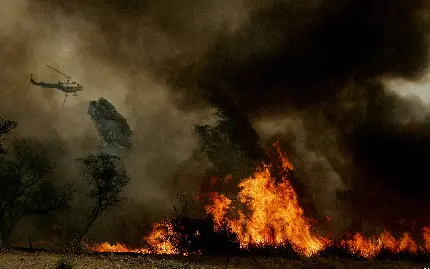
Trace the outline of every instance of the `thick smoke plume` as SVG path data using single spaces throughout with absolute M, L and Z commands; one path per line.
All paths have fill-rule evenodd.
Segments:
M 258 120 L 298 117 L 303 121 L 309 149 L 329 162 L 324 166 L 334 168 L 335 174 L 319 184 L 326 194 L 335 189 L 341 190 L 348 186 L 358 188 L 373 181 L 375 191 L 360 193 L 366 199 L 353 199 L 365 212 L 369 209 L 360 200 L 380 201 L 385 186 L 395 191 L 398 199 L 390 197 L 390 203 L 400 204 L 400 197 L 406 197 L 413 200 L 424 196 L 429 186 L 424 176 L 427 172 L 425 161 L 430 151 L 427 145 L 430 141 L 428 134 L 427 111 L 420 102 L 403 98 L 384 86 L 385 81 L 396 78 L 418 80 L 425 73 L 428 60 L 428 3 L 424 1 L 352 1 L 311 2 L 274 1 L 251 11 L 247 21 L 234 33 L 223 36 L 214 47 L 208 50 L 203 59 L 172 79 L 180 88 L 192 88 L 203 93 L 214 106 L 224 107 L 226 98 L 232 99 L 241 110 Z M 298 161 L 312 163 L 311 155 L 302 153 Z M 303 175 L 304 180 L 309 180 L 309 186 L 316 191 L 313 177 Z M 325 174 L 322 166 L 313 173 Z M 303 152 L 303 146 L 296 143 L 296 150 Z M 342 178 L 343 183 L 329 178 Z
M 393 79 L 416 81 L 425 73 L 428 57 L 429 5 L 425 0 L 389 0 L 267 1 L 179 1 L 97 0 L 93 1 L 21 0 L 1 5 L 7 8 L 0 11 L 0 62 L 5 68 L 0 77 L 1 116 L 20 122 L 16 133 L 34 136 L 55 135 L 68 142 L 71 156 L 79 156 L 94 149 L 98 139 L 96 129 L 86 113 L 89 101 L 101 96 L 110 101 L 127 120 L 135 138 L 132 152 L 125 161 L 133 178 L 129 195 L 161 207 L 169 207 L 169 196 L 159 182 L 176 185 L 170 181 L 185 170 L 184 165 L 204 167 L 206 162 L 192 159 L 193 154 L 198 147 L 198 141 L 193 132 L 192 124 L 205 123 L 212 119 L 210 106 L 224 112 L 232 106 L 251 119 L 264 142 L 273 142 L 275 134 L 281 136 L 284 146 L 289 149 L 298 169 L 297 177 L 308 186 L 309 191 L 322 193 L 312 195 L 320 214 L 330 214 L 335 206 L 346 200 L 362 205 L 354 214 L 358 218 L 377 202 L 381 206 L 399 204 L 405 196 L 414 199 L 430 187 L 423 176 L 426 172 L 425 158 L 430 153 L 427 117 L 427 105 L 413 99 L 405 99 L 385 86 Z M 41 68 L 46 64 L 54 65 L 80 82 L 86 89 L 81 97 L 69 98 L 64 109 L 60 109 L 63 96 L 55 91 L 30 87 L 28 77 L 31 72 L 41 81 L 59 81 L 57 76 Z M 389 200 L 381 203 L 381 197 L 387 188 L 393 191 Z M 406 212 L 397 207 L 387 218 Z M 272 122 L 283 122 L 274 128 Z M 256 147 L 253 139 L 249 149 Z M 323 193 L 334 197 L 329 200 Z
M 375 212 L 374 204 L 378 203 L 383 207 L 395 208 L 386 219 L 407 215 L 413 219 L 424 212 L 411 212 L 402 208 L 403 198 L 428 204 L 423 198 L 429 185 L 424 176 L 427 171 L 425 161 L 430 152 L 429 144 L 427 107 L 419 101 L 403 98 L 385 86 L 386 81 L 398 78 L 413 81 L 419 80 L 425 73 L 428 62 L 429 5 L 427 1 L 351 1 L 307 1 L 298 3 L 294 1 L 274 1 L 262 6 L 253 6 L 246 21 L 235 32 L 222 36 L 200 61 L 172 77 L 172 81 L 180 88 L 193 89 L 189 98 L 185 95 L 185 104 L 193 103 L 195 91 L 199 92 L 216 107 L 223 108 L 233 100 L 239 109 L 259 121 L 296 117 L 303 121 L 306 132 L 308 153 L 304 153 L 303 143 L 296 143 L 297 161 L 307 172 L 301 174 L 312 192 L 322 193 L 343 201 L 342 192 L 354 189 L 358 192 L 347 195 L 361 209 L 355 212 L 357 219 L 370 218 L 369 210 Z M 315 202 L 321 206 L 327 203 L 327 198 L 320 198 Z M 332 211 L 336 206 L 332 203 L 320 212 Z M 317 158 L 319 168 L 315 169 L 309 167 Z M 315 174 L 319 174 L 323 180 L 316 184 Z M 391 193 L 382 203 L 384 193 Z M 408 202 L 406 208 L 412 206 L 414 202 Z

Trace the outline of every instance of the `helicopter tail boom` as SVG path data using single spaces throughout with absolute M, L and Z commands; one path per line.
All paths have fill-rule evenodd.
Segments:
M 34 85 L 39 86 L 43 88 L 54 88 L 62 90 L 62 88 L 60 84 L 48 83 L 43 82 L 39 82 L 35 81 L 32 74 L 31 74 L 30 78 L 30 82 Z

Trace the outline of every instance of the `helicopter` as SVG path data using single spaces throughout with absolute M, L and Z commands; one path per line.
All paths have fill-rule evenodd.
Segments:
M 30 77 L 30 82 L 34 85 L 41 86 L 39 87 L 46 88 L 54 88 L 59 90 L 65 93 L 65 97 L 63 102 L 63 106 L 69 94 L 73 93 L 73 96 L 78 96 L 76 92 L 83 91 L 83 86 L 80 84 L 74 81 L 70 81 L 71 77 L 48 65 L 45 65 L 49 68 L 59 73 L 67 78 L 67 82 L 63 82 L 59 81 L 58 83 L 52 83 L 38 82 L 34 80 L 33 75 L 32 73 Z

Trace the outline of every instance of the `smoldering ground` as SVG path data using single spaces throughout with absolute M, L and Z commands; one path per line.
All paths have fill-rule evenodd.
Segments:
M 233 103 L 238 111 L 251 118 L 263 140 L 272 142 L 275 133 L 285 138 L 291 137 L 288 143 L 302 181 L 306 183 L 322 215 L 351 210 L 342 208 L 346 201 L 337 193 L 358 190 L 367 184 L 378 185 L 378 190 L 395 189 L 395 196 L 412 198 L 428 187 L 423 177 L 427 150 L 426 104 L 402 98 L 385 86 L 385 82 L 397 78 L 415 81 L 423 75 L 428 59 L 428 3 L 424 1 L 354 1 L 249 1 L 100 1 L 29 0 L 6 3 L 1 17 L 2 53 L 0 60 L 5 67 L 1 80 L 1 114 L 20 123 L 16 133 L 27 135 L 55 134 L 66 140 L 74 156 L 94 150 L 97 134 L 86 112 L 87 103 L 102 96 L 113 103 L 127 119 L 136 135 L 133 154 L 126 162 L 133 178 L 130 197 L 152 201 L 158 208 L 168 197 L 158 183 L 174 176 L 179 164 L 187 160 L 199 144 L 192 132 L 192 124 L 210 121 L 210 106 L 222 109 Z M 57 81 L 57 75 L 43 69 L 44 64 L 51 64 L 71 75 L 87 88 L 82 96 L 68 99 L 65 107 L 61 109 L 62 95 L 54 91 L 32 88 L 27 83 L 28 75 L 34 71 L 36 78 Z M 365 200 L 351 197 L 368 197 L 366 191 L 348 195 L 347 202 Z M 348 226 L 353 215 L 338 221 L 339 226 Z M 189 160 L 194 166 L 205 167 L 197 161 Z M 373 197 L 378 201 L 383 191 L 378 191 Z M 394 210 L 393 215 L 402 214 L 405 210 Z M 363 205 L 360 215 L 368 209 Z M 290 129 L 295 135 L 287 136 Z

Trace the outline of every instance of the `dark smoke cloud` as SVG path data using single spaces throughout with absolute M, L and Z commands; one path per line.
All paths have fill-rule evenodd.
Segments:
M 188 162 L 198 144 L 192 133 L 192 124 L 207 121 L 210 117 L 209 104 L 222 110 L 233 103 L 243 114 L 252 118 L 256 126 L 263 121 L 260 132 L 267 134 L 265 139 L 273 142 L 274 129 L 264 127 L 272 121 L 294 118 L 304 126 L 296 129 L 292 147 L 298 167 L 302 167 L 302 177 L 313 191 L 335 195 L 336 190 L 348 189 L 357 182 L 381 182 L 404 194 L 418 193 L 429 186 L 418 173 L 425 172 L 424 157 L 427 153 L 426 120 L 422 115 L 425 105 L 401 98 L 385 87 L 383 82 L 392 78 L 419 79 L 428 61 L 428 3 L 423 0 L 394 0 L 264 1 L 216 1 L 212 0 L 182 1 L 96 0 L 92 1 L 20 0 L 8 5 L 8 12 L 3 12 L 0 21 L 0 63 L 7 67 L 0 78 L 0 100 L 8 100 L 0 109 L 3 117 L 19 120 L 17 131 L 24 135 L 56 134 L 69 142 L 74 155 L 94 150 L 93 141 L 97 141 L 97 133 L 86 112 L 89 101 L 102 96 L 112 102 L 128 121 L 136 136 L 133 152 L 126 161 L 133 178 L 132 197 L 158 196 L 158 201 L 168 199 L 158 183 L 176 175 L 177 168 Z M 72 100 L 59 112 L 63 96 L 51 91 L 41 91 L 28 87 L 27 76 L 33 72 L 49 81 L 58 81 L 57 77 L 40 68 L 45 64 L 52 64 L 79 79 L 86 88 L 85 95 Z M 316 194 L 314 200 L 325 205 L 321 213 L 329 212 L 335 201 Z M 323 175 L 318 178 L 304 171 L 310 169 Z M 291 125 L 276 130 L 283 136 Z M 395 159 L 395 153 L 403 158 Z
M 425 1 L 350 1 L 325 1 L 318 6 L 309 6 L 291 1 L 276 1 L 264 9 L 252 12 L 247 23 L 234 34 L 226 37 L 212 50 L 207 53 L 207 61 L 202 63 L 203 67 L 197 72 L 200 86 L 208 91 L 215 92 L 225 91 L 240 104 L 243 109 L 254 114 L 269 111 L 276 113 L 291 110 L 291 106 L 307 108 L 311 105 L 317 105 L 324 101 L 330 102 L 352 80 L 359 82 L 377 79 L 381 76 L 398 76 L 411 79 L 420 75 L 427 60 L 427 41 L 426 36 L 428 29 L 419 16 L 426 10 Z
M 169 87 L 163 80 L 160 72 L 155 72 L 155 66 L 162 68 L 166 59 L 177 58 L 184 53 L 176 48 L 191 48 L 191 37 L 203 45 L 205 41 L 195 34 L 215 27 L 219 22 L 208 17 L 205 23 L 195 25 L 190 21 L 200 16 L 200 9 L 217 17 L 224 16 L 214 11 L 219 3 L 207 6 L 202 0 L 200 5 L 156 1 L 148 2 L 148 9 L 122 6 L 120 1 L 54 1 L 18 0 L 6 4 L 0 11 L 0 62 L 4 68 L 0 75 L 0 113 L 2 117 L 18 121 L 18 126 L 11 136 L 55 137 L 65 142 L 67 150 L 58 178 L 75 181 L 79 179 L 78 167 L 74 160 L 88 153 L 97 151 L 100 139 L 96 128 L 87 113 L 90 101 L 102 97 L 110 101 L 123 116 L 136 134 L 133 149 L 124 161 L 132 177 L 128 191 L 131 204 L 144 204 L 156 216 L 162 215 L 172 207 L 169 195 L 171 183 L 179 167 L 190 158 L 198 146 L 198 141 L 193 132 L 193 124 L 207 122 L 211 119 L 211 110 L 197 113 L 186 113 L 178 110 L 170 98 Z M 61 107 L 64 96 L 60 91 L 34 87 L 28 82 L 31 72 L 39 82 L 56 82 L 64 78 L 44 67 L 47 63 L 69 75 L 84 86 L 84 91 L 79 97 L 68 97 L 65 106 Z M 185 28 L 198 29 L 183 37 L 178 31 L 189 31 Z M 186 16 L 182 18 L 177 8 L 181 5 Z M 189 187 L 192 191 L 198 188 L 197 183 Z M 79 202 L 85 204 L 83 194 Z M 194 54 L 187 51 L 188 58 Z M 170 184 L 167 189 L 164 184 Z M 169 69 L 174 66 L 165 66 Z
M 425 180 L 426 168 L 425 161 L 430 152 L 429 145 L 427 108 L 421 102 L 403 98 L 383 86 L 386 80 L 397 78 L 413 81 L 422 78 L 428 64 L 429 5 L 427 1 L 350 1 L 315 2 L 273 1 L 262 7 L 253 6 L 248 19 L 236 32 L 222 36 L 213 48 L 207 50 L 204 58 L 172 77 L 173 83 L 180 89 L 192 89 L 192 94 L 184 96 L 184 104 L 189 105 L 195 103 L 195 94 L 199 92 L 217 107 L 222 108 L 232 99 L 240 109 L 256 119 L 263 118 L 267 119 L 297 116 L 303 120 L 307 136 L 306 142 L 309 152 L 323 156 L 315 173 L 324 174 L 324 170 L 335 170 L 334 177 L 341 176 L 343 183 L 330 183 L 333 176 L 322 176 L 322 183 L 308 183 L 314 191 L 333 189 L 341 190 L 358 182 L 379 182 L 405 197 L 422 200 L 430 184 Z M 309 154 L 301 154 L 296 162 L 312 162 Z M 304 175 L 305 180 L 312 180 L 312 176 Z M 383 195 L 383 191 L 379 191 L 374 197 Z M 319 203 L 325 199 L 317 198 Z

